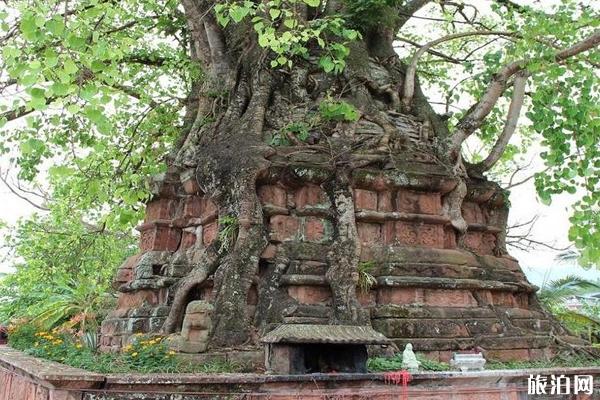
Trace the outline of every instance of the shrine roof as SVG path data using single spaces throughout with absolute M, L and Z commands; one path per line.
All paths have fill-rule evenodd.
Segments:
M 262 343 L 293 343 L 297 344 L 310 343 L 352 344 L 363 344 L 367 345 L 384 344 L 390 344 L 391 342 L 388 338 L 368 326 L 332 325 L 300 324 L 282 324 L 261 338 Z

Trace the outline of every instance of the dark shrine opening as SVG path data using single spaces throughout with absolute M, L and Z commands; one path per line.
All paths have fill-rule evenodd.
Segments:
M 307 344 L 296 346 L 297 359 L 292 361 L 293 373 L 367 373 L 366 363 L 368 358 L 366 346 L 362 345 L 345 344 L 341 345 L 335 344 Z

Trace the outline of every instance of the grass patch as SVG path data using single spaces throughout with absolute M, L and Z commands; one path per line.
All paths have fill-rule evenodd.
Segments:
M 524 361 L 508 361 L 504 362 L 492 361 L 486 363 L 485 368 L 490 370 L 507 369 L 521 369 L 544 368 L 569 367 L 596 367 L 600 366 L 600 359 L 596 359 L 589 357 L 580 356 L 580 357 L 573 356 L 571 357 L 556 357 L 550 360 Z
M 582 357 L 584 356 L 574 357 L 557 357 L 551 360 L 543 361 L 544 360 L 530 361 L 510 361 L 504 362 L 492 361 L 488 361 L 485 366 L 485 370 L 520 369 L 547 368 L 572 367 L 600 367 L 600 358 Z M 378 372 L 397 371 L 402 370 L 402 355 L 399 353 L 392 357 L 375 357 L 369 359 L 367 364 L 369 372 Z M 449 363 L 434 361 L 417 354 L 417 359 L 421 362 L 420 369 L 424 371 L 443 371 L 458 370 L 451 367 Z
M 378 372 L 397 371 L 402 370 L 402 354 L 399 353 L 392 357 L 378 357 L 370 358 L 367 363 L 368 370 L 371 372 Z M 417 354 L 417 358 L 420 363 L 420 369 L 426 371 L 447 371 L 451 369 L 450 364 L 433 360 L 432 360 Z

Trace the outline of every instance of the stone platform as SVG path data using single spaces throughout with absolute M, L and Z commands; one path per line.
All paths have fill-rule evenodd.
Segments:
M 368 400 L 410 399 L 425 400 L 550 400 L 591 400 L 600 399 L 600 387 L 595 387 L 594 395 L 527 395 L 527 378 L 530 374 L 546 376 L 549 381 L 551 375 L 564 375 L 572 378 L 576 375 L 591 375 L 595 377 L 596 385 L 600 384 L 600 368 L 575 368 L 465 372 L 450 372 L 416 373 L 406 388 L 390 383 L 384 374 L 322 374 L 300 375 L 218 374 L 137 374 L 103 375 L 90 373 L 60 364 L 37 359 L 6 347 L 0 347 L 0 400 L 127 400 L 131 399 L 164 400 L 296 400 L 304 399 L 325 400 Z

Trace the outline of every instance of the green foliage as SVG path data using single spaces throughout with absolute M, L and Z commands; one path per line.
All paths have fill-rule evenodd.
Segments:
M 310 47 L 313 42 L 321 49 L 319 64 L 325 72 L 341 73 L 345 67 L 345 58 L 350 54 L 346 43 L 360 38 L 359 32 L 346 26 L 344 19 L 337 17 L 326 17 L 314 19 L 307 22 L 301 17 L 299 9 L 296 5 L 303 4 L 313 8 L 319 7 L 320 0 L 274 0 L 256 3 L 247 1 L 232 1 L 216 4 L 215 9 L 218 22 L 225 27 L 231 22 L 240 23 L 249 18 L 258 37 L 258 43 L 262 48 L 267 48 L 273 52 L 271 67 L 292 67 L 296 56 L 307 60 L 310 53 Z
M 342 121 L 351 122 L 359 120 L 360 115 L 357 109 L 351 104 L 343 100 L 337 101 L 330 98 L 322 101 L 319 105 L 320 116 L 326 121 Z
M 45 216 L 34 216 L 22 222 L 6 237 L 6 241 L 20 261 L 15 266 L 15 272 L 7 275 L 0 282 L 0 296 L 3 300 L 0 306 L 0 320 L 6 323 L 12 319 L 25 318 L 34 319 L 47 329 L 66 323 L 81 330 L 94 329 L 98 319 L 102 317 L 101 310 L 107 306 L 110 283 L 116 269 L 135 248 L 135 242 L 128 232 L 111 232 L 86 225 L 81 219 L 81 212 L 64 209 L 64 212 L 54 211 Z

